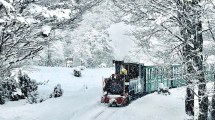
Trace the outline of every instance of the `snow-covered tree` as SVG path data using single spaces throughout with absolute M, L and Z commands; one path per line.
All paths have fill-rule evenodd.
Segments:
M 154 42 L 158 41 L 160 43 L 154 47 L 160 49 L 155 51 L 156 56 L 164 56 L 164 59 L 172 58 L 170 54 L 175 54 L 184 66 L 184 78 L 187 82 L 187 94 L 186 105 L 189 109 L 188 108 L 186 112 L 191 115 L 194 115 L 194 85 L 198 84 L 199 110 L 199 114 L 198 119 L 203 120 L 207 119 L 208 103 L 208 98 L 206 92 L 206 81 L 204 77 L 203 60 L 203 35 L 210 32 L 213 39 L 213 30 L 211 25 L 214 18 L 207 16 L 208 14 L 212 14 L 213 9 L 213 5 L 211 1 L 199 0 L 148 0 L 144 1 L 120 0 L 113 0 L 116 6 L 117 6 L 125 13 L 125 17 L 121 19 L 129 24 L 133 24 L 141 28 L 141 30 L 137 29 L 133 34 L 138 42 L 136 42 L 144 51 L 148 51 L 151 53 L 150 49 L 154 50 L 154 48 L 150 45 Z M 161 46 L 166 46 L 163 48 L 169 48 L 163 50 Z
M 67 27 L 73 29 L 78 26 L 77 22 L 78 23 L 82 20 L 81 17 L 86 11 L 86 10 L 90 9 L 100 3 L 101 0 L 84 0 L 80 1 L 70 0 L 63 1 L 57 0 L 52 2 L 47 0 L 48 1 L 36 0 L 38 1 L 32 0 L 19 0 L 21 1 L 16 0 L 12 1 L 6 0 L 0 0 L 0 12 L 1 10 L 0 19 L 1 23 L 0 24 L 0 33 L 1 37 L 0 46 L 0 68 L 1 66 L 0 72 L 1 77 L 4 77 L 12 68 L 17 67 L 24 61 L 38 55 L 37 53 L 43 49 L 45 45 L 46 45 L 53 40 L 48 38 L 53 30 L 57 29 L 61 29 Z
M 74 62 L 74 65 L 81 65 L 81 61 L 82 61 L 82 65 L 84 65 L 92 67 L 98 66 L 100 64 L 104 62 L 108 65 L 109 65 L 113 64 L 111 62 L 113 58 L 112 49 L 111 44 L 110 46 L 111 39 L 110 41 L 108 30 L 107 30 L 110 26 L 110 25 L 114 23 L 118 18 L 113 15 L 112 13 L 113 9 L 112 8 L 113 4 L 111 1 L 105 0 L 98 5 L 100 6 L 96 6 L 85 14 L 84 16 L 83 14 L 83 21 L 81 22 L 79 27 L 73 31 L 70 30 L 72 29 L 62 29 L 55 32 L 56 39 L 60 39 L 60 43 L 63 45 L 58 45 L 57 49 L 53 51 L 58 55 L 53 55 L 55 56 L 63 61 L 68 58 L 73 58 Z M 60 51 L 63 50 L 63 54 L 59 55 L 58 52 Z M 47 58 L 44 53 L 41 58 Z M 53 43 L 51 47 L 56 44 L 57 43 Z

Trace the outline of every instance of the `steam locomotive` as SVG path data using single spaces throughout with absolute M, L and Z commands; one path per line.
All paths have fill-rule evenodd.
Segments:
M 140 79 L 139 74 L 139 70 L 144 69 L 140 66 L 143 66 L 143 64 L 129 63 L 125 63 L 122 61 L 113 61 L 113 62 L 115 65 L 115 74 L 112 74 L 109 78 L 105 78 L 103 81 L 103 90 L 104 94 L 101 99 L 101 103 L 108 103 L 110 107 L 111 106 L 123 106 L 128 105 L 130 101 L 143 95 L 144 95 L 144 79 Z M 127 75 L 121 74 L 121 70 L 123 66 L 127 71 Z

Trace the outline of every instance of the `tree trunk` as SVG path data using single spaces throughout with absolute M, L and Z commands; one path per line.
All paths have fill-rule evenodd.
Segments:
M 194 91 L 193 82 L 192 78 L 194 69 L 191 63 L 190 62 L 192 58 L 191 55 L 191 47 L 189 45 L 185 45 L 183 48 L 183 55 L 184 61 L 183 59 L 185 66 L 185 72 L 186 70 L 185 75 L 186 77 L 185 78 L 187 86 L 186 91 L 185 106 L 185 110 L 187 114 L 187 115 L 194 116 Z M 187 38 L 189 36 L 190 36 L 189 32 L 184 32 L 188 34 L 184 34 L 183 32 L 183 36 Z
M 193 116 L 194 116 L 194 93 L 193 80 L 192 78 L 194 70 L 193 66 L 190 62 L 192 58 L 191 55 L 191 47 L 189 45 L 185 45 L 183 48 L 183 54 L 185 69 L 185 76 L 186 76 L 185 78 L 187 86 L 186 91 L 185 106 L 185 110 L 188 115 Z M 188 36 L 187 34 L 185 34 L 187 35 L 183 34 L 184 36 Z
M 203 61 L 203 57 L 201 53 L 202 53 L 203 49 L 203 44 L 202 29 L 202 24 L 200 20 L 196 25 L 195 23 L 195 31 L 196 33 L 194 39 L 194 46 L 196 53 L 194 57 L 194 64 L 197 69 L 196 74 L 198 82 L 199 82 L 198 87 L 198 94 L 200 98 L 199 101 L 199 113 L 198 120 L 207 120 L 208 116 L 208 103 L 209 105 L 208 101 L 208 97 L 206 93 L 206 80 L 204 74 Z
M 189 14 L 185 14 L 191 12 L 189 6 L 190 3 L 179 1 L 181 0 L 178 0 L 177 3 L 178 9 L 184 12 L 178 12 L 178 17 L 180 22 L 179 23 L 181 30 L 181 32 L 180 33 L 183 38 L 184 42 L 183 44 L 184 44 L 182 48 L 182 53 L 184 69 L 184 73 L 187 86 L 186 91 L 185 106 L 185 110 L 186 114 L 191 115 L 189 116 L 194 116 L 194 92 L 193 81 L 194 67 L 191 62 L 193 57 L 192 50 L 192 46 L 189 44 L 192 42 L 190 42 L 193 31 L 191 28 L 193 27 L 192 25 L 192 21 L 189 20 L 191 19 L 187 19 L 190 17 Z M 188 27 L 185 27 L 186 26 Z
M 188 115 L 193 116 L 194 116 L 194 93 L 193 80 L 193 76 L 195 72 L 194 67 L 191 62 L 193 57 L 192 51 L 192 47 L 189 45 L 187 41 L 191 38 L 191 31 L 187 30 L 189 29 L 184 28 L 181 30 L 181 34 L 186 42 L 185 45 L 184 45 L 182 50 L 183 50 L 182 54 L 183 58 L 183 62 L 185 67 L 185 76 L 186 76 L 185 78 L 187 86 L 185 102 L 185 110 Z M 185 23 L 190 25 L 191 23 L 188 21 L 185 22 Z M 184 15 L 182 18 L 183 19 Z
M 211 113 L 211 120 L 215 120 L 215 93 L 212 98 L 212 101 L 211 110 L 212 108 Z M 214 93 L 215 91 L 215 72 L 213 78 L 214 76 L 213 80 L 214 78 Z
M 191 86 L 187 86 L 186 93 L 185 104 L 185 108 L 186 114 L 192 116 L 190 115 L 194 116 L 194 95 L 192 90 L 190 89 L 193 89 L 189 87 Z
M 214 94 L 215 92 L 215 72 L 213 78 L 214 76 Z
M 215 95 L 213 95 L 212 100 L 212 105 L 211 116 L 211 120 L 215 120 Z
M 194 115 L 194 91 L 192 87 L 189 87 L 197 81 L 198 81 L 198 95 L 200 99 L 199 102 L 199 113 L 198 120 L 207 120 L 208 108 L 208 97 L 206 94 L 206 81 L 204 77 L 203 62 L 203 58 L 202 54 L 203 48 L 202 25 L 200 18 L 201 17 L 200 6 L 197 4 L 201 1 L 199 0 L 192 0 L 190 1 L 186 1 L 182 2 L 178 1 L 179 7 L 183 12 L 179 13 L 178 17 L 182 23 L 181 31 L 181 35 L 182 35 L 185 42 L 183 43 L 185 44 L 183 48 L 183 61 L 186 67 L 186 78 L 188 87 L 187 88 L 187 94 L 185 102 L 186 108 L 186 113 L 190 115 Z M 182 26 L 184 25 L 188 26 L 186 27 Z M 179 6 L 184 6 L 182 7 Z

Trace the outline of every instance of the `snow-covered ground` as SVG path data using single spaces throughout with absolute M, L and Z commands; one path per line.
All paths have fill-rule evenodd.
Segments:
M 8 102 L 4 105 L 0 106 L 0 120 L 181 120 L 185 119 L 184 97 L 185 93 L 185 88 L 183 87 L 170 90 L 172 95 L 160 95 L 156 93 L 150 94 L 138 99 L 134 101 L 126 107 L 109 107 L 106 105 L 100 103 L 100 99 L 102 94 L 102 76 L 106 77 L 110 76 L 110 75 L 113 70 L 110 68 L 86 69 L 82 71 L 82 77 L 78 78 L 73 76 L 73 68 L 47 67 L 34 67 L 34 71 L 29 72 L 29 76 L 39 82 L 50 80 L 46 85 L 39 86 L 39 90 L 40 94 L 44 97 L 49 95 L 53 90 L 54 86 L 59 83 L 64 91 L 63 97 L 57 98 L 52 98 L 45 101 L 41 103 L 35 104 L 29 104 L 24 100 L 19 101 L 15 102 Z

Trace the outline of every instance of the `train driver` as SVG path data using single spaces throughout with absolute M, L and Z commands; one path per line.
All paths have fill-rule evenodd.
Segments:
M 122 66 L 121 73 L 121 74 L 126 75 L 127 75 L 127 71 L 124 66 Z
M 128 78 L 127 73 L 127 71 L 124 66 L 122 66 L 121 73 L 120 73 L 122 77 L 123 78 L 127 79 Z

